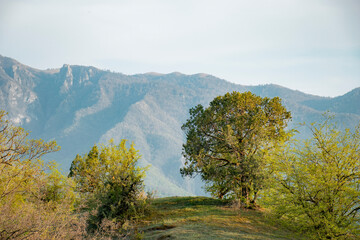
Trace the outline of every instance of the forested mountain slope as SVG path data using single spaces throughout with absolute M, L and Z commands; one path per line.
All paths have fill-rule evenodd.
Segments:
M 337 98 L 328 98 L 310 95 L 275 85 L 247 86 L 234 84 L 207 74 L 184 75 L 180 73 L 160 74 L 155 73 L 128 75 L 100 70 L 94 67 L 66 65 L 58 69 L 38 70 L 24 65 L 10 58 L 0 56 L 0 108 L 7 111 L 11 120 L 29 130 L 32 138 L 55 139 L 63 150 L 48 156 L 59 162 L 63 170 L 67 171 L 76 154 L 82 154 L 89 151 L 94 143 L 105 143 L 112 138 L 116 141 L 125 138 L 134 142 L 142 157 L 142 165 L 152 164 L 145 182 L 149 190 L 156 190 L 158 196 L 202 194 L 200 180 L 182 179 L 178 171 L 183 163 L 181 154 L 184 137 L 181 126 L 187 118 L 189 109 L 198 104 L 207 105 L 214 97 L 230 91 L 251 91 L 257 95 L 270 97 L 279 96 L 288 109 L 292 112 L 293 120 L 290 127 L 294 127 L 300 122 L 311 122 L 321 120 L 323 113 L 328 110 L 336 114 L 336 118 L 342 126 L 352 128 L 360 122 L 360 92 L 359 88 Z M 304 129 L 302 136 L 309 134 Z

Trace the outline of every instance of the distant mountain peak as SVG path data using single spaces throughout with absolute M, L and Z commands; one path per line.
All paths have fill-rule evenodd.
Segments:
M 143 75 L 157 76 L 162 76 L 166 74 L 155 72 L 148 72 Z
M 169 73 L 169 75 L 179 76 L 186 75 L 180 72 L 175 71 L 176 72 L 174 72 Z
M 71 87 L 72 87 L 73 83 L 73 77 L 72 70 L 70 66 L 71 65 L 64 64 L 62 68 L 60 70 L 60 74 L 64 75 L 65 80 L 60 90 L 60 93 L 64 93 L 68 92 Z
M 197 76 L 202 77 L 204 78 L 205 77 L 212 77 L 214 76 L 209 74 L 203 73 L 194 74 Z

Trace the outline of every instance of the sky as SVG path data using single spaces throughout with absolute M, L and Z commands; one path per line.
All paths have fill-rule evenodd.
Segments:
M 48 0 L 0 0 L 0 55 L 11 57 L 29 66 L 40 69 L 59 68 L 64 64 L 83 65 L 129 74 L 152 72 L 164 73 L 179 72 L 186 74 L 207 73 L 228 81 L 244 85 L 275 84 L 312 94 L 332 97 L 342 95 L 360 85 L 360 0 L 188 0 Z

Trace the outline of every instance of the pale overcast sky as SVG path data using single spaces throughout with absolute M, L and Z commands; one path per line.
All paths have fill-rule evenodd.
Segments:
M 111 1 L 79 0 L 0 0 L 0 55 L 11 57 L 29 66 L 41 69 L 61 67 L 64 63 L 82 65 L 89 65 L 126 74 L 153 72 L 168 73 L 176 71 L 188 74 L 207 73 L 232 82 L 247 85 L 253 85 L 273 83 L 308 93 L 325 96 L 338 96 L 360 86 L 360 0 L 191 0 L 115 0 Z

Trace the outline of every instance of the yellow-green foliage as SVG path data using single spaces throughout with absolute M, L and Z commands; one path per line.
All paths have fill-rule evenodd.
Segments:
M 111 140 L 109 145 L 100 145 L 100 151 L 96 145 L 89 152 L 82 157 L 77 155 L 72 163 L 69 176 L 73 178 L 76 184 L 76 188 L 80 195 L 81 200 L 86 199 L 85 206 L 85 210 L 96 210 L 90 216 L 88 221 L 89 225 L 89 230 L 100 229 L 103 221 L 107 219 L 119 223 L 123 223 L 127 220 L 135 219 L 143 215 L 147 204 L 145 198 L 141 198 L 140 195 L 143 190 L 143 180 L 146 168 L 142 168 L 137 165 L 140 156 L 132 143 L 128 149 L 126 145 L 126 140 L 122 140 L 117 146 Z
M 296 142 L 281 149 L 271 163 L 274 179 L 271 183 L 271 187 L 262 198 L 280 219 L 291 224 L 296 228 L 312 233 L 313 239 L 356 239 L 360 233 L 360 136 L 359 127 L 353 132 L 346 130 L 342 132 L 328 120 L 320 124 L 312 124 L 310 128 L 313 134 L 312 138 L 303 142 Z
M 22 128 L 14 126 L 4 119 L 7 115 L 3 112 L 0 112 L 0 239 L 37 239 L 68 238 L 75 237 L 77 233 L 71 229 L 72 224 L 76 222 L 76 218 L 71 214 L 74 198 L 71 181 L 61 174 L 57 169 L 54 163 L 45 164 L 40 158 L 43 154 L 59 150 L 55 142 L 51 142 L 47 143 L 41 140 L 31 140 L 27 139 L 27 134 Z
M 75 185 L 73 180 L 67 177 L 60 172 L 58 168 L 58 164 L 54 162 L 50 162 L 47 166 L 49 173 L 46 175 L 43 187 L 42 188 L 43 195 L 43 199 L 48 202 L 60 202 L 66 198 L 69 202 L 70 206 L 73 206 L 76 198 L 74 190 Z

